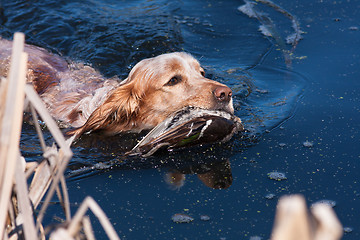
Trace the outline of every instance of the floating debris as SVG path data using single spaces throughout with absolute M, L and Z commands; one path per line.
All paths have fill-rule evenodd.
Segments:
M 287 145 L 284 143 L 279 143 L 279 147 L 285 147 Z
M 258 236 L 251 236 L 249 240 L 262 240 L 262 237 Z
M 262 94 L 266 94 L 270 92 L 269 91 L 265 89 L 257 89 L 259 88 L 255 89 L 255 91 Z
M 353 230 L 353 228 L 351 227 L 344 227 L 343 229 L 345 233 L 351 233 Z
M 277 42 L 281 44 L 282 40 L 278 33 L 274 23 L 267 13 L 260 11 L 256 10 L 256 6 L 258 5 L 258 1 L 281 13 L 290 19 L 294 32 L 286 37 L 286 43 L 291 45 L 296 46 L 301 39 L 304 32 L 300 29 L 300 25 L 296 17 L 284 9 L 269 0 L 265 0 L 259 1 L 244 0 L 245 4 L 239 7 L 238 6 L 238 10 L 243 13 L 252 18 L 257 18 L 261 24 L 259 27 L 259 31 L 261 31 L 263 35 L 274 38 Z
M 275 171 L 268 173 L 268 177 L 273 180 L 279 181 L 284 180 L 288 179 L 287 178 L 285 174 L 285 173 L 280 172 L 276 171 Z
M 309 147 L 313 147 L 313 143 L 307 140 L 304 142 L 303 141 L 303 146 L 306 147 L 311 148 Z
M 258 13 L 254 10 L 255 3 L 250 1 L 245 1 L 245 4 L 239 7 L 238 6 L 238 10 L 247 15 L 250 17 L 257 18 Z
M 265 25 L 260 25 L 258 30 L 265 36 L 269 37 L 273 37 L 273 36 L 270 29 Z
M 101 162 L 94 164 L 93 168 L 99 170 L 107 169 L 111 167 L 111 166 L 112 165 L 108 164 L 102 162 Z
M 268 193 L 270 194 L 265 195 L 265 198 L 269 200 L 271 200 L 275 198 L 276 196 L 276 195 L 272 193 Z
M 359 29 L 360 28 L 356 26 L 353 26 L 349 27 L 349 30 L 354 31 L 358 31 Z
M 171 218 L 172 221 L 176 223 L 189 223 L 193 221 L 195 219 L 186 214 L 176 213 L 178 214 L 174 214 Z
M 207 215 L 201 215 L 200 218 L 200 220 L 205 221 L 209 221 L 210 219 L 211 218 Z
M 251 163 L 257 163 L 256 159 L 253 158 L 248 161 Z
M 322 199 L 324 200 L 320 200 L 312 204 L 311 207 L 315 206 L 317 204 L 324 204 L 329 206 L 333 208 L 334 207 L 336 206 L 336 202 L 332 200 Z
M 286 37 L 286 43 L 289 44 L 293 44 L 297 42 L 298 42 L 304 38 L 297 32 L 294 33 Z

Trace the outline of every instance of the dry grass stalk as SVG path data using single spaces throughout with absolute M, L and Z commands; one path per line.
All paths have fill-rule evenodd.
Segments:
M 316 231 L 314 236 L 314 240 L 336 240 L 341 239 L 343 232 L 343 228 L 335 213 L 331 207 L 325 204 L 315 204 L 312 209 L 311 212 L 314 217 L 315 218 L 318 225 L 316 227 Z
M 68 234 L 73 237 L 77 235 L 82 226 L 86 212 L 87 212 L 89 208 L 95 215 L 99 220 L 105 231 L 110 240 L 118 240 L 120 239 L 105 214 L 96 202 L 90 197 L 86 197 L 72 220 L 69 225 L 67 229 Z M 85 226 L 85 231 L 89 231 L 89 226 Z
M 4 112 L 4 108 L 6 101 L 7 91 L 8 82 L 6 78 L 0 78 L 0 126 L 2 126 L 2 121 Z M 0 136 L 1 134 L 1 127 L 0 129 Z
M 6 97 L 6 101 L 3 113 L 3 118 L 1 122 L 0 151 L 0 168 L 1 166 L 0 175 L 0 209 L 8 209 L 8 206 L 12 188 L 12 184 L 16 165 L 19 154 L 19 146 L 23 112 L 24 96 L 25 74 L 26 70 L 27 54 L 23 52 L 25 35 L 17 32 L 14 37 L 14 46 L 12 51 L 11 64 Z M 7 217 L 7 211 L 0 211 L 0 236 L 4 236 L 4 228 Z
M 90 222 L 84 214 L 89 207 L 98 218 L 111 239 L 119 239 L 107 218 L 98 205 L 91 199 L 86 198 L 78 214 L 71 221 L 70 206 L 64 174 L 67 165 L 72 155 L 70 148 L 71 140 L 66 141 L 61 132 L 32 86 L 25 84 L 25 78 L 27 55 L 23 53 L 24 43 L 24 34 L 16 33 L 14 39 L 13 51 L 9 79 L 0 82 L 0 177 L 0 209 L 8 209 L 0 212 L 0 236 L 4 239 L 16 239 L 20 238 L 29 239 L 46 239 L 42 224 L 45 212 L 55 192 L 65 212 L 67 224 L 71 230 L 60 229 L 55 232 L 63 237 L 58 239 L 79 239 L 81 228 L 85 232 L 85 236 L 89 239 L 94 239 Z M 19 146 L 24 102 L 24 92 L 26 96 L 26 105 L 30 108 L 43 152 L 44 161 L 38 163 L 30 163 L 26 164 L 24 159 L 20 156 Z M 46 124 L 56 143 L 51 147 L 46 146 L 38 120 L 37 113 Z M 37 208 L 42 201 L 42 206 L 35 219 L 33 210 Z M 29 191 L 26 179 L 32 176 Z M 5 221 L 8 227 L 5 233 Z M 12 189 L 15 194 L 11 195 Z M 11 231 L 12 235 L 7 235 Z M 34 221 L 36 218 L 36 226 Z
M 304 198 L 298 195 L 294 195 L 281 198 L 277 206 L 277 210 L 275 220 L 275 225 L 272 236 L 272 240 L 311 240 L 311 229 L 307 212 L 306 204 Z
M 83 227 L 85 235 L 87 240 L 95 240 L 95 235 L 94 237 L 93 230 L 91 225 L 90 218 L 88 216 L 84 216 L 82 222 Z
M 27 184 L 24 171 L 22 168 L 21 159 L 19 155 L 18 158 L 18 162 L 16 171 L 15 175 L 16 187 L 16 189 L 19 211 L 19 217 L 22 217 L 25 239 L 36 239 L 37 235 L 35 229 L 35 224 L 33 218 L 33 213 L 30 198 L 29 199 Z
M 47 193 L 46 197 L 38 215 L 36 227 L 38 231 L 49 203 L 58 186 L 59 182 L 62 184 L 62 189 L 66 189 L 65 181 L 60 181 L 63 175 L 67 165 L 72 156 L 72 153 L 69 146 L 57 125 L 48 112 L 46 108 L 32 86 L 28 85 L 25 88 L 26 95 L 30 103 L 35 109 L 47 126 L 60 149 L 59 152 L 54 144 L 52 147 L 46 147 L 43 137 L 40 137 L 41 144 L 45 149 L 44 157 L 50 161 L 43 161 L 39 166 L 42 170 L 36 172 L 30 188 L 30 195 L 33 197 L 34 203 L 37 206 L 44 195 L 46 191 Z M 61 204 L 64 206 L 67 220 L 71 219 L 68 196 L 66 191 L 64 191 L 64 203 Z M 34 121 L 35 125 L 37 125 L 39 121 Z M 36 126 L 37 130 L 39 130 L 40 126 Z M 43 134 L 37 133 L 41 136 Z
M 290 196 L 286 196 L 281 198 L 278 203 L 273 232 L 271 238 L 273 240 L 339 240 L 342 235 L 342 227 L 333 210 L 330 206 L 323 204 L 315 204 L 311 210 L 312 215 L 309 215 L 306 206 L 305 199 L 299 195 L 294 195 Z

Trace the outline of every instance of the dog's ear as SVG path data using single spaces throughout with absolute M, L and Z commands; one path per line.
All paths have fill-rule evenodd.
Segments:
M 85 124 L 81 127 L 72 131 L 68 132 L 68 135 L 75 135 L 75 139 L 84 133 L 93 131 L 102 130 L 109 134 L 115 134 L 137 128 L 138 122 L 140 106 L 141 101 L 151 85 L 149 83 L 154 73 L 146 66 L 148 60 L 143 60 L 134 66 L 134 67 L 129 74 L 128 78 L 123 81 L 119 87 L 112 91 L 106 101 L 96 109 L 94 111 L 90 116 Z
M 104 131 L 109 134 L 114 134 L 129 130 L 136 127 L 137 115 L 139 110 L 139 106 L 143 93 L 135 85 L 134 81 L 130 81 L 120 86 L 111 92 L 109 97 L 105 101 L 105 102 L 96 109 L 94 111 L 83 126 L 77 129 L 71 131 L 66 134 L 71 135 L 75 135 L 75 139 L 86 132 L 91 132 L 99 130 Z

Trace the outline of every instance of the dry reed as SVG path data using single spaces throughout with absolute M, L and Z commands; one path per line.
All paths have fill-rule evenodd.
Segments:
M 108 235 L 109 239 L 119 239 L 114 229 L 105 214 L 91 197 L 86 198 L 73 218 L 71 216 L 69 200 L 64 173 L 68 163 L 72 156 L 72 152 L 70 148 L 71 140 L 66 141 L 54 120 L 52 119 L 43 103 L 31 85 L 26 85 L 27 55 L 24 51 L 24 34 L 16 33 L 14 37 L 9 78 L 1 80 L 0 87 L 0 205 L 0 236 L 4 239 L 45 239 L 46 237 L 42 221 L 51 200 L 55 193 L 64 210 L 66 218 L 64 224 L 58 225 L 50 235 L 54 239 L 78 239 L 82 237 L 89 239 L 95 239 L 89 218 L 85 214 L 88 209 L 94 212 Z M 26 163 L 24 158 L 20 154 L 19 146 L 24 106 L 30 110 L 43 152 L 43 160 L 38 163 Z M 51 147 L 46 145 L 38 120 L 38 114 L 47 126 L 55 142 Z M 28 188 L 28 179 L 32 180 Z
M 321 203 L 315 204 L 311 207 L 310 212 L 307 209 L 304 197 L 300 195 L 291 195 L 280 198 L 277 208 L 274 227 L 271 238 L 271 240 L 338 240 L 342 238 L 343 228 L 331 206 Z

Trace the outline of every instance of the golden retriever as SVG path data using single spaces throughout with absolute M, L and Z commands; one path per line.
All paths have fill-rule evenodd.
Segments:
M 139 131 L 152 128 L 161 122 L 173 113 L 187 106 L 191 106 L 213 110 L 223 110 L 230 113 L 234 112 L 232 101 L 232 90 L 224 84 L 206 78 L 204 70 L 196 59 L 187 53 L 181 52 L 169 53 L 143 60 L 134 66 L 125 80 L 121 81 L 115 78 L 111 79 L 106 79 L 91 67 L 80 64 L 68 64 L 64 59 L 41 48 L 26 44 L 25 50 L 29 55 L 27 82 L 32 83 L 54 118 L 66 126 L 76 128 L 70 132 L 77 137 L 84 133 L 101 130 L 108 134 L 115 134 L 128 131 Z M 6 76 L 11 50 L 11 42 L 0 38 L 0 77 Z

